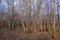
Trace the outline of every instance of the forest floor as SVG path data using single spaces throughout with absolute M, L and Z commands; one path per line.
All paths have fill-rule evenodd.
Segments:
M 57 35 L 55 35 L 56 37 L 57 38 L 53 39 L 51 35 L 50 36 L 48 32 L 41 32 L 31 33 L 21 32 L 23 31 L 19 28 L 15 29 L 17 30 L 11 30 L 7 29 L 9 30 L 5 29 L 0 29 L 0 40 L 56 40 L 60 40 L 60 32 L 56 32 L 55 34 Z

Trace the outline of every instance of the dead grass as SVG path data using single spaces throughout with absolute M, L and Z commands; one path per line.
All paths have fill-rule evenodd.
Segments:
M 50 36 L 52 35 L 49 35 L 49 33 L 45 31 L 43 32 L 38 32 L 32 33 L 34 32 L 30 33 L 23 32 L 21 28 L 17 28 L 16 30 L 12 30 L 2 29 L 0 31 L 0 40 L 52 40 L 54 39 Z M 60 40 L 59 37 L 60 39 L 60 32 L 56 32 L 56 40 Z

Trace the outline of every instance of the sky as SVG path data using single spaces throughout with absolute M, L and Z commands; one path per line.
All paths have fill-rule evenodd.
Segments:
M 4 10 L 2 11 L 7 12 L 8 5 L 7 4 L 5 0 L 1 0 L 0 9 L 0 10 Z
M 2 9 L 5 13 L 8 11 L 8 5 L 6 1 L 7 0 L 1 0 L 0 7 L 0 13 Z M 19 11 L 20 9 L 19 6 L 20 8 L 20 3 L 19 2 L 21 1 L 17 0 L 14 0 L 14 6 L 16 11 L 19 12 L 21 11 Z M 35 10 L 36 8 L 37 3 L 36 5 L 37 1 L 38 0 L 34 0 L 33 5 L 35 5 Z M 42 8 L 43 7 L 45 6 L 43 5 L 47 5 L 45 3 L 47 2 L 44 0 Z M 52 1 L 50 0 L 46 1 L 48 2 Z M 59 2 L 59 6 L 60 4 L 60 0 L 58 0 Z M 12 0 L 9 0 L 10 3 Z M 31 8 L 34 9 L 34 7 Z

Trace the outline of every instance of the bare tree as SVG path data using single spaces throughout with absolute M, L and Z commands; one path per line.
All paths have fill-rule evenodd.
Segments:
M 11 14 L 10 16 L 11 12 L 10 8 L 11 8 L 9 5 L 10 5 L 9 0 L 6 0 L 8 5 L 7 18 L 7 25 L 9 30 L 11 26 L 10 22 L 12 21 L 10 21 L 11 17 Z
M 53 22 L 54 20 L 53 24 L 54 34 L 54 39 L 55 37 L 56 27 L 55 29 L 56 25 L 55 27 L 56 23 L 56 0 L 53 0 L 54 8 L 54 15 Z
M 12 11 L 11 9 L 12 13 L 11 23 L 12 25 L 11 24 L 12 28 L 13 30 L 14 28 L 14 16 L 15 18 L 14 11 L 14 0 L 12 0 Z
M 1 26 L 1 9 L 0 11 L 0 28 Z M 1 0 L 0 0 L 0 4 L 1 4 Z
M 58 26 L 59 29 L 59 14 L 60 16 L 59 11 L 59 1 L 57 0 L 57 4 L 56 2 L 57 6 L 57 20 L 56 18 Z
M 41 33 L 43 29 L 42 22 L 42 13 L 41 13 L 40 13 L 41 25 Z M 42 4 L 39 6 L 42 7 Z M 40 1 L 43 2 L 43 0 Z M 41 8 L 40 11 L 41 12 Z
M 1 28 L 3 28 L 3 15 L 4 11 L 3 10 L 3 6 L 2 8 L 0 16 L 1 14 Z
M 24 33 L 26 30 L 25 24 L 24 21 L 24 17 L 25 19 L 24 13 L 26 13 L 26 7 L 25 9 L 26 5 L 26 1 L 24 0 L 20 0 L 20 9 L 21 7 L 20 12 L 22 24 L 22 26 Z M 24 4 L 25 4 L 25 5 L 24 6 Z

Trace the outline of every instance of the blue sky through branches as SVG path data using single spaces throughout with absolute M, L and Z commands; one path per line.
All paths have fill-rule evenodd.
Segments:
M 8 0 L 1 0 L 0 7 L 0 13 L 3 9 L 3 13 L 4 11 L 6 13 L 8 10 L 8 5 L 7 1 Z M 14 6 L 15 12 L 16 10 L 19 14 L 20 10 L 20 0 L 14 0 Z M 43 0 L 43 4 L 42 7 L 45 7 L 46 3 L 48 2 L 48 3 L 52 0 Z M 37 1 L 38 0 L 34 0 L 34 4 L 32 4 L 36 6 L 37 4 L 36 5 Z M 8 2 L 12 2 L 12 0 L 9 0 Z M 59 2 L 59 6 L 60 4 L 60 0 L 58 0 Z M 34 7 L 33 6 L 33 8 L 34 8 Z M 36 9 L 36 8 L 35 7 L 35 9 Z

